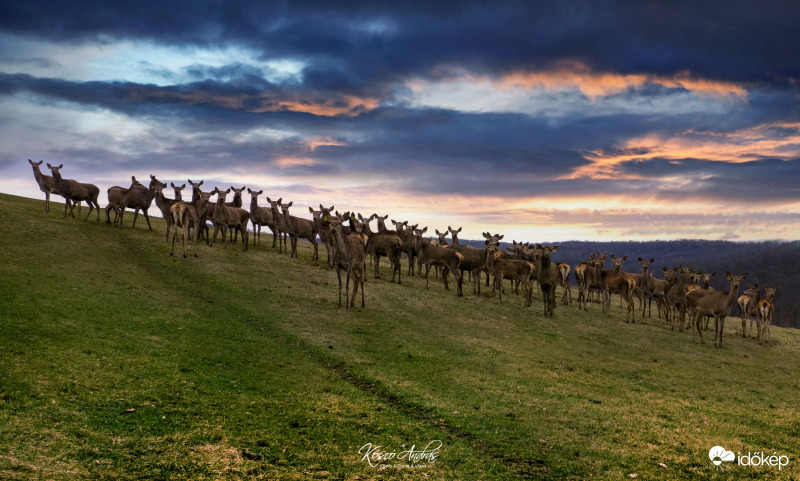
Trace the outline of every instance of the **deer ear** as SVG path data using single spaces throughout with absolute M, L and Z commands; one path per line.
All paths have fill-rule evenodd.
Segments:
M 289 207 L 291 207 L 293 205 L 293 201 L 291 201 L 286 205 Z
M 746 271 L 741 277 L 742 280 L 746 279 L 748 275 L 748 274 Z
M 499 240 L 500 240 L 504 238 L 504 235 L 501 235 L 496 238 Z
M 727 280 L 731 280 L 732 276 L 730 272 L 728 271 L 726 271 L 726 276 Z
M 651 258 L 649 262 L 652 263 L 654 263 L 654 258 Z
M 155 177 L 152 173 L 150 176 L 151 180 L 154 180 L 155 178 Z
M 322 220 L 325 222 L 329 222 L 330 218 L 329 214 L 325 213 L 327 214 L 324 214 Z
M 552 247 L 552 251 L 550 252 L 554 252 L 553 253 L 557 251 L 559 246 L 557 245 L 556 245 Z
M 313 208 L 309 206 L 308 208 L 311 214 L 312 213 L 313 215 L 314 211 Z
M 716 273 L 716 271 L 714 272 L 709 276 L 711 277 L 715 277 Z
M 428 228 L 426 227 L 425 226 L 422 230 L 423 233 L 427 232 Z
M 455 232 L 460 233 L 462 231 L 462 227 L 459 227 L 457 231 Z
M 58 166 L 59 169 L 63 168 L 63 163 Z

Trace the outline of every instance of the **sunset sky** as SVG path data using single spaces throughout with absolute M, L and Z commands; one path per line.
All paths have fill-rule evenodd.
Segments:
M 155 175 L 162 181 L 206 180 L 204 186 L 264 188 L 266 196 L 294 201 L 293 214 L 308 217 L 308 205 L 379 214 L 433 229 L 462 226 L 462 238 L 479 238 L 484 230 L 525 241 L 686 239 L 800 239 L 800 2 L 627 2 L 593 1 L 535 2 L 354 1 L 236 2 L 99 1 L 3 2 L 0 6 L 0 192 L 42 199 L 27 159 L 64 165 L 63 176 L 99 185 L 103 207 L 106 188 Z

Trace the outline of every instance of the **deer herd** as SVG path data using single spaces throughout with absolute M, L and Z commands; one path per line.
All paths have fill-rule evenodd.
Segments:
M 367 257 L 374 263 L 374 279 L 380 278 L 379 261 L 385 256 L 391 265 L 392 282 L 402 283 L 401 261 L 404 255 L 408 260 L 407 276 L 421 275 L 424 264 L 426 288 L 430 288 L 431 267 L 442 279 L 445 289 L 449 289 L 448 277 L 452 273 L 456 283 L 456 296 L 463 296 L 463 278 L 468 273 L 475 295 L 481 295 L 481 274 L 486 273 L 485 286 L 498 293 L 498 302 L 503 302 L 504 281 L 509 279 L 516 294 L 522 284 L 524 305 L 531 306 L 534 283 L 538 283 L 542 295 L 545 316 L 553 317 L 556 309 L 556 288 L 563 288 L 562 305 L 573 303 L 569 275 L 572 270 L 578 291 L 577 304 L 579 309 L 588 310 L 588 301 L 600 301 L 604 313 L 610 314 L 611 295 L 618 294 L 626 310 L 626 322 L 635 322 L 637 310 L 641 310 L 641 317 L 651 317 L 652 301 L 656 300 L 657 316 L 682 332 L 685 326 L 704 343 L 703 333 L 714 318 L 714 345 L 721 348 L 724 323 L 735 303 L 739 307 L 744 338 L 748 336 L 746 326 L 749 318 L 751 336 L 755 322 L 759 343 L 770 341 L 770 327 L 774 311 L 773 299 L 779 287 L 766 287 L 762 297 L 757 283 L 738 294 L 748 273 L 740 275 L 725 273 L 730 285 L 729 291 L 715 291 L 708 282 L 716 273 L 694 272 L 693 266 L 663 267 L 663 279 L 655 278 L 650 268 L 656 259 L 638 259 L 639 273 L 623 272 L 622 265 L 627 258 L 610 255 L 611 269 L 604 269 L 608 256 L 597 251 L 574 268 L 551 260 L 558 246 L 512 242 L 504 251 L 499 247 L 504 235 L 483 233 L 485 248 L 477 248 L 458 242 L 461 228 L 435 232 L 438 239 L 426 238 L 427 227 L 391 220 L 394 229 L 388 229 L 385 223 L 388 217 L 374 214 L 368 217 L 350 212 L 340 213 L 331 207 L 309 208 L 311 220 L 290 215 L 292 204 L 266 197 L 269 206 L 259 206 L 258 199 L 263 193 L 248 188 L 202 191 L 203 182 L 189 181 L 193 199 L 184 202 L 181 191 L 187 186 L 170 184 L 174 192 L 172 199 L 163 196 L 166 185 L 151 174 L 147 187 L 132 177 L 130 187 L 113 186 L 107 190 L 106 223 L 122 225 L 125 209 L 134 209 L 133 228 L 141 210 L 151 231 L 148 210 L 154 200 L 166 222 L 165 240 L 171 243 L 170 256 L 174 256 L 175 244 L 180 236 L 185 259 L 188 241 L 193 241 L 196 258 L 198 239 L 203 238 L 212 248 L 220 231 L 225 249 L 229 240 L 236 243 L 240 234 L 243 252 L 251 245 L 248 224 L 252 224 L 253 244 L 259 247 L 262 226 L 268 227 L 273 233 L 272 248 L 298 258 L 298 241 L 305 238 L 313 247 L 312 261 L 319 260 L 318 237 L 327 251 L 327 266 L 336 269 L 339 285 L 339 307 L 342 307 L 342 274 L 344 274 L 345 309 L 354 308 L 357 295 L 361 290 L 361 307 L 365 307 L 364 287 Z M 62 178 L 60 166 L 47 165 L 53 176 L 44 175 L 39 168 L 43 162 L 29 160 L 35 179 L 45 196 L 45 211 L 50 211 L 50 194 L 61 195 L 65 200 L 64 216 L 74 216 L 74 208 L 84 202 L 89 206 L 88 219 L 94 209 L 99 222 L 98 186 Z M 243 193 L 245 189 L 250 196 L 249 211 L 243 208 Z M 369 226 L 376 219 L 376 231 Z M 214 227 L 213 237 L 207 222 Z M 112 209 L 115 215 L 113 222 L 110 215 Z

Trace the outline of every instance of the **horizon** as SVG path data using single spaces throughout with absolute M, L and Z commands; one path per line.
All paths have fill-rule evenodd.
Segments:
M 535 5 L 510 1 L 491 4 L 355 2 L 196 3 L 177 6 L 160 3 L 110 1 L 80 9 L 47 0 L 0 8 L 0 143 L 0 192 L 43 199 L 26 159 L 64 165 L 63 177 L 98 185 L 103 208 L 107 188 L 154 174 L 164 183 L 205 180 L 204 186 L 247 186 L 296 203 L 292 214 L 308 218 L 306 206 L 335 205 L 336 209 L 385 215 L 438 230 L 462 226 L 465 240 L 488 230 L 526 241 L 560 239 L 611 242 L 687 239 L 790 242 L 798 238 L 800 219 L 800 36 L 795 24 L 800 5 L 754 5 L 749 2 L 706 2 L 688 7 L 674 4 L 601 4 L 589 1 Z

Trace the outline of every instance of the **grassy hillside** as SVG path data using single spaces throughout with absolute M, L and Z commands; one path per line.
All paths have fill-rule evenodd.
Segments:
M 538 291 L 532 308 L 525 308 L 521 297 L 509 295 L 501 306 L 492 295 L 457 297 L 436 281 L 427 292 L 423 279 L 403 277 L 402 286 L 368 278 L 365 309 L 338 310 L 336 272 L 312 261 L 308 242 L 301 241 L 300 260 L 273 252 L 270 241 L 243 254 L 239 247 L 199 247 L 200 258 L 170 259 L 163 237 L 164 221 L 154 220 L 154 232 L 62 218 L 57 207 L 45 215 L 42 202 L 0 194 L 0 225 L 4 234 L 0 275 L 0 478 L 9 479 L 587 479 L 620 479 L 636 473 L 640 479 L 724 479 L 797 477 L 800 472 L 800 418 L 795 407 L 800 380 L 800 332 L 773 327 L 773 345 L 767 347 L 737 334 L 737 322 L 727 322 L 723 350 L 692 342 L 691 333 L 676 333 L 657 318 L 626 325 L 622 309 L 605 316 L 596 304 L 586 313 L 559 304 L 554 319 L 544 318 Z M 717 445 L 742 454 L 758 451 L 788 455 L 791 463 L 783 468 L 733 466 L 722 472 L 709 461 L 708 450 Z M 416 468 L 397 467 L 411 462 L 394 459 L 372 468 L 358 451 L 369 442 L 387 452 L 419 451 L 434 440 L 442 443 L 434 462 L 423 459 Z

